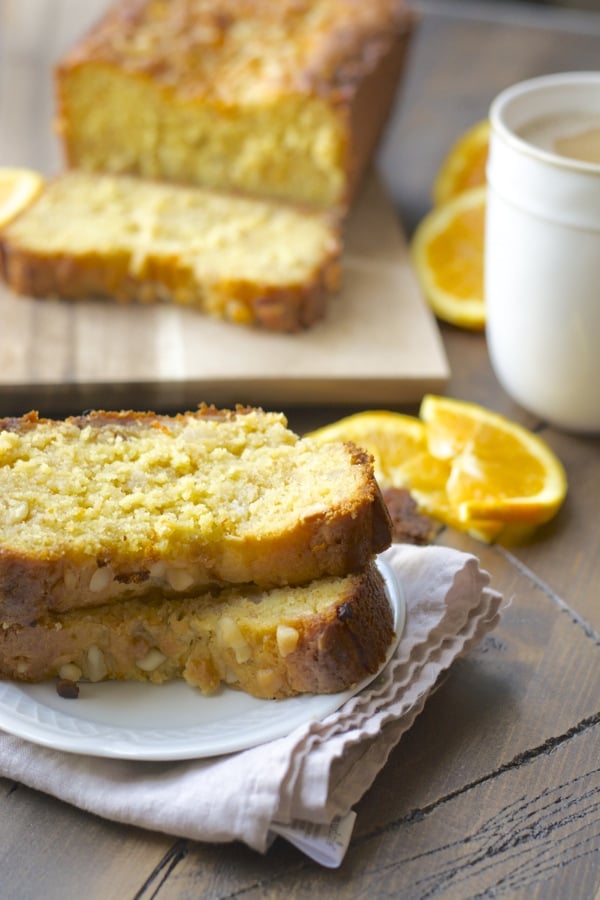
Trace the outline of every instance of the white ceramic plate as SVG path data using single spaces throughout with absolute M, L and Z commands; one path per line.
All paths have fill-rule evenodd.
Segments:
M 169 760 L 201 758 L 234 752 L 285 736 L 298 726 L 325 718 L 371 682 L 375 674 L 352 690 L 332 695 L 305 695 L 277 701 L 257 699 L 240 691 L 226 688 L 214 696 L 207 697 L 180 680 L 160 686 L 130 682 L 109 682 L 83 685 L 77 701 L 63 699 L 58 696 L 54 681 L 31 685 L 0 681 L 0 729 L 41 745 L 64 751 L 103 757 L 137 760 Z M 378 560 L 394 615 L 396 639 L 382 668 L 387 664 L 404 629 L 406 610 L 403 593 L 396 577 L 387 564 Z

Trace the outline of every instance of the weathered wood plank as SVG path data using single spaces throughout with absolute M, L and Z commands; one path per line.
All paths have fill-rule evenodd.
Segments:
M 459 898 L 502 895 L 543 900 L 561 900 L 565 897 L 593 898 L 600 884 L 598 859 L 600 831 L 600 780 L 596 750 L 600 736 L 598 720 L 585 722 L 564 738 L 535 748 L 490 775 L 432 803 L 364 833 L 354 839 L 351 852 L 339 872 L 324 871 L 279 841 L 265 859 L 232 852 L 238 848 L 188 847 L 188 852 L 176 860 L 167 879 L 160 881 L 160 898 L 209 896 L 215 899 L 242 895 L 247 898 L 308 897 L 323 889 L 340 898 L 370 897 L 399 897 L 416 900 L 432 897 Z M 161 872 L 146 885 L 140 900 L 155 896 Z
M 545 429 L 539 432 L 555 451 L 565 466 L 569 485 L 566 501 L 557 518 L 541 529 L 534 540 L 521 547 L 511 549 L 514 555 L 531 573 L 543 573 L 540 582 L 559 606 L 566 606 L 582 619 L 582 627 L 593 629 L 596 640 L 600 641 L 600 597 L 598 589 L 600 582 L 600 440 L 559 433 L 551 429 Z
M 415 900 L 506 896 L 526 900 L 563 900 L 567 897 L 593 898 L 600 885 L 599 851 L 600 843 L 600 781 L 597 754 L 595 764 L 589 764 L 600 739 L 600 725 L 596 722 L 585 725 L 563 741 L 542 747 L 487 778 L 361 838 L 353 846 L 353 853 L 341 870 L 323 875 L 310 864 L 301 860 L 284 875 L 271 878 L 265 871 L 264 879 L 243 891 L 244 898 L 266 900 L 287 895 L 297 898 L 311 898 L 324 888 L 339 898 L 372 897 L 399 897 Z M 194 896 L 188 887 L 193 883 L 183 870 L 175 872 L 161 897 Z
M 531 748 L 556 739 L 598 713 L 600 674 L 600 648 L 541 592 L 516 572 L 509 574 L 510 566 L 494 565 L 494 583 L 512 601 L 496 630 L 464 660 L 458 661 L 437 693 L 433 695 L 410 732 L 403 738 L 388 765 L 361 804 L 356 833 L 376 827 L 382 809 L 395 809 L 399 815 L 423 808 L 456 791 L 464 784 L 488 776 Z M 501 570 L 506 572 L 505 578 L 498 577 Z
M 176 842 L 170 837 L 119 825 L 75 809 L 55 799 L 0 778 L 0 867 L 1 877 L 0 896 L 17 900 L 42 897 L 51 900 L 86 897 L 90 900 L 122 900 L 135 894 Z

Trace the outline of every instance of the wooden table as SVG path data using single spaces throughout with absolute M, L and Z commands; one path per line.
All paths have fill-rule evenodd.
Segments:
M 501 390 L 490 369 L 484 336 L 441 326 L 452 372 L 447 394 L 485 404 L 535 429 L 564 461 L 570 484 L 565 508 L 528 545 L 509 549 L 486 545 L 446 528 L 438 543 L 478 553 L 496 588 L 512 601 L 496 631 L 467 658 L 456 664 L 357 808 L 358 820 L 346 860 L 337 872 L 322 869 L 279 840 L 264 858 L 241 845 L 203 845 L 104 821 L 17 784 L 0 782 L 0 895 L 4 898 L 65 898 L 302 897 L 462 897 L 593 898 L 599 889 L 600 807 L 600 441 L 558 432 L 518 409 Z M 464 128 L 485 115 L 492 96 L 512 82 L 553 71 L 598 68 L 600 61 L 600 15 L 530 5 L 440 1 L 415 3 L 423 15 L 397 108 L 381 152 L 381 167 L 409 231 L 429 207 L 429 186 L 447 146 Z M 35 10 L 39 41 L 62 41 L 65 30 L 77 33 L 97 2 L 22 2 L 21 10 Z M 331 419 L 342 410 L 290 408 L 290 423 L 301 430 Z M 52 168 L 51 148 L 30 144 L 22 134 L 22 164 Z M 0 84 L 0 103 L 18 105 L 46 103 L 48 98 L 21 96 L 18 84 Z M 36 61 L 35 46 L 22 47 L 23 66 Z

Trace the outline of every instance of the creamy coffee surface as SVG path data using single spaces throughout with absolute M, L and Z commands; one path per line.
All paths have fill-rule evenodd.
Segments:
M 573 159 L 594 164 L 600 164 L 600 115 L 584 115 L 571 113 L 536 118 L 519 130 L 519 136 L 540 149 Z

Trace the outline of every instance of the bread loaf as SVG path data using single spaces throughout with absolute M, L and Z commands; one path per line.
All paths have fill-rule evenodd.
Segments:
M 0 270 L 7 284 L 17 292 L 36 297 L 58 296 L 73 299 L 97 296 L 124 302 L 170 302 L 195 308 L 207 314 L 239 324 L 257 326 L 275 331 L 292 332 L 314 324 L 323 315 L 327 295 L 339 285 L 340 240 L 337 227 L 330 218 L 277 204 L 223 195 L 195 188 L 169 185 L 127 176 L 95 175 L 74 171 L 49 182 L 37 199 L 0 233 Z
M 301 693 L 330 693 L 346 690 L 375 673 L 384 661 L 393 636 L 393 619 L 380 574 L 372 563 L 361 573 L 340 578 L 325 578 L 306 586 L 262 591 L 257 588 L 231 588 L 186 599 L 131 600 L 115 605 L 72 611 L 59 615 L 45 614 L 29 627 L 15 624 L 0 630 L 0 676 L 34 682 L 59 677 L 68 681 L 116 679 L 159 682 L 181 677 L 207 694 L 214 693 L 223 682 L 261 698 L 280 698 Z
M 406 56 L 414 19 L 401 0 L 152 0 L 120 0 L 60 63 L 56 72 L 58 127 L 69 166 L 185 182 L 328 208 L 347 207 L 375 147 L 387 117 Z
M 314 579 L 358 572 L 391 541 L 390 520 L 374 477 L 371 458 L 351 444 L 322 445 L 289 431 L 284 415 L 247 408 L 225 411 L 202 405 L 198 411 L 172 416 L 126 412 L 97 412 L 61 421 L 41 419 L 34 412 L 22 418 L 0 420 L 0 623 L 30 624 L 46 613 L 111 603 L 135 596 L 147 598 L 194 596 L 202 586 L 251 583 L 264 587 L 305 584 Z

